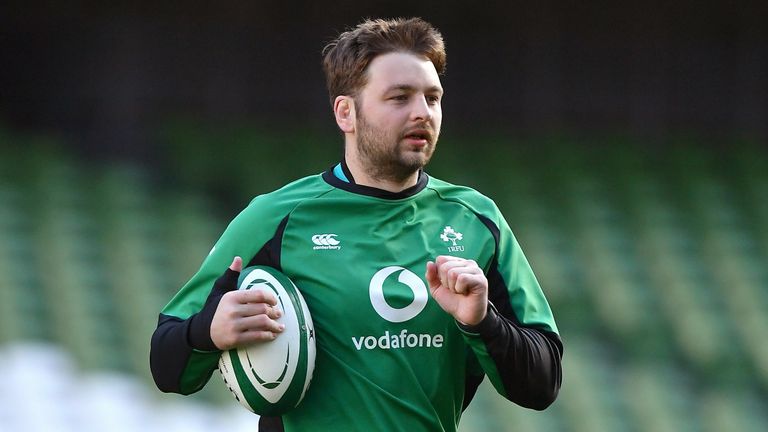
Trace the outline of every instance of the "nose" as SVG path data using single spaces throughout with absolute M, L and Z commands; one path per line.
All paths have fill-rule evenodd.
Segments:
M 421 95 L 423 96 L 414 98 L 414 105 L 412 111 L 412 120 L 417 121 L 428 121 L 432 119 L 432 113 L 431 108 L 427 100 L 426 95 Z

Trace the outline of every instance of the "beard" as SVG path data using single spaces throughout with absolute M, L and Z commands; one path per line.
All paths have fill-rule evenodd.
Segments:
M 434 130 L 431 124 L 425 122 L 409 129 L 418 128 L 429 132 L 426 145 L 422 148 L 412 148 L 404 140 L 409 130 L 395 131 L 379 128 L 367 122 L 363 114 L 359 111 L 357 126 L 358 135 L 357 140 L 357 150 L 365 170 L 373 179 L 402 182 L 424 167 L 430 160 L 435 148 L 439 132 Z

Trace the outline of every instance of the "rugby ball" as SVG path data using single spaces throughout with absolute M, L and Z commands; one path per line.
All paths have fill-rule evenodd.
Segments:
M 316 349 L 314 328 L 310 314 L 304 299 L 294 283 L 285 275 L 274 268 L 263 266 L 251 266 L 241 272 L 238 282 L 238 290 L 260 290 L 270 292 L 277 298 L 277 306 L 283 313 L 277 321 L 285 325 L 285 329 L 272 341 L 260 342 L 222 352 L 219 362 L 219 369 L 225 383 L 237 401 L 250 411 L 260 415 L 281 415 L 296 407 L 302 400 L 310 384 L 314 369 Z

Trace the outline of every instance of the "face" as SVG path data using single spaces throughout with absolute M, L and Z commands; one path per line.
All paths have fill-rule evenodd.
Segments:
M 441 100 L 443 92 L 438 75 L 432 63 L 425 58 L 408 53 L 396 52 L 378 56 L 368 65 L 368 82 L 356 98 L 356 147 L 360 163 L 373 178 L 401 181 L 412 175 L 427 164 L 433 154 L 438 138 L 442 119 Z

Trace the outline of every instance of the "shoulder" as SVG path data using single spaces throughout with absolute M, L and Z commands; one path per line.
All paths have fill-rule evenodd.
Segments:
M 433 191 L 443 200 L 456 202 L 461 204 L 478 214 L 494 219 L 500 214 L 499 210 L 496 204 L 492 199 L 478 191 L 470 187 L 450 183 L 430 176 L 427 187 Z
M 304 201 L 318 198 L 333 190 L 333 187 L 326 183 L 319 174 L 317 174 L 296 180 L 274 191 L 256 196 L 250 202 L 244 211 L 244 213 L 261 216 L 265 213 L 275 215 L 280 214 L 284 216 L 290 212 Z
M 293 211 L 302 202 L 322 195 L 332 189 L 317 175 L 303 178 L 290 183 L 275 191 L 256 196 L 229 224 L 215 246 L 208 260 L 214 260 L 218 269 L 231 262 L 232 256 L 238 255 L 250 259 L 268 240 L 274 236 L 279 226 Z
M 255 239 L 273 235 L 276 227 L 304 201 L 320 197 L 333 188 L 322 180 L 319 175 L 313 175 L 292 182 L 274 191 L 256 196 L 250 202 L 230 223 L 225 233 L 226 238 L 250 238 Z

